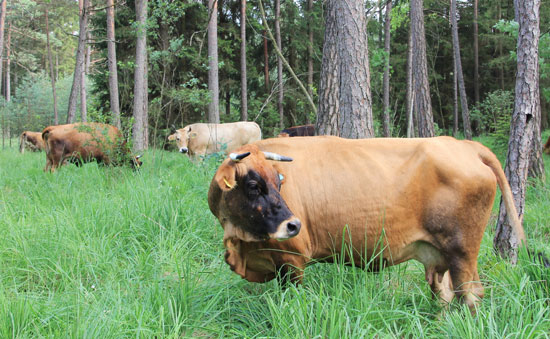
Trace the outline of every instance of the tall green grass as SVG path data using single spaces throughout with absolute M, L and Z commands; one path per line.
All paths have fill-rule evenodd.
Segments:
M 222 229 L 208 209 L 207 191 L 218 161 L 214 158 L 195 164 L 180 154 L 154 150 L 145 154 L 143 167 L 137 173 L 128 168 L 103 167 L 92 163 L 79 168 L 73 165 L 64 167 L 54 174 L 42 173 L 46 156 L 42 153 L 17 153 L 15 148 L 0 151 L 0 337 L 40 338 L 45 337 L 105 338 L 258 337 L 294 338 L 447 337 L 473 338 L 488 337 L 548 337 L 550 332 L 550 312 L 549 271 L 525 257 L 515 267 L 495 256 L 492 248 L 493 224 L 488 227 L 479 258 L 479 271 L 485 287 L 486 295 L 476 316 L 457 303 L 444 311 L 433 301 L 420 264 L 409 262 L 375 274 L 337 264 L 318 264 L 308 267 L 303 285 L 281 289 L 275 281 L 264 284 L 248 283 L 232 272 L 223 260 Z M 541 183 L 529 188 L 525 221 L 526 232 L 533 247 L 550 253 L 550 185 Z

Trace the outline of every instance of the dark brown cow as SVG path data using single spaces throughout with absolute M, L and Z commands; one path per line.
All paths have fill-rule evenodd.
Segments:
M 32 151 L 42 151 L 46 148 L 43 140 L 41 132 L 24 131 L 20 136 L 20 153 L 24 153 L 25 149 L 28 149 Z
M 511 191 L 498 159 L 490 150 L 477 142 L 461 141 L 448 137 L 421 139 L 369 139 L 355 140 L 326 137 L 278 138 L 263 140 L 240 148 L 221 164 L 211 182 L 208 198 L 210 208 L 224 229 L 225 259 L 235 273 L 252 282 L 264 282 L 275 278 L 279 271 L 294 281 L 300 282 L 306 264 L 313 261 L 332 262 L 343 252 L 346 262 L 375 270 L 381 265 L 394 265 L 414 258 L 424 265 L 426 279 L 435 294 L 448 303 L 455 295 L 472 308 L 484 294 L 477 270 L 477 258 L 483 234 L 489 220 L 498 182 L 508 213 L 509 221 L 521 242 L 526 240 L 515 208 Z M 269 160 L 291 160 L 277 154 L 291 157 L 293 162 L 277 162 Z M 348 246 L 348 250 L 342 251 L 343 246 Z
M 315 134 L 315 126 L 312 124 L 307 125 L 295 126 L 283 129 L 278 136 L 279 137 L 286 137 L 307 136 L 314 136 Z
M 543 151 L 546 154 L 550 154 L 550 135 L 547 141 L 544 146 Z
M 60 125 L 47 127 L 43 130 L 42 137 L 45 141 L 47 162 L 44 170 L 53 172 L 68 161 L 77 164 L 79 167 L 82 163 L 94 160 L 100 163 L 106 164 L 121 165 L 124 163 L 128 163 L 138 168 L 141 164 L 138 157 L 130 157 L 129 152 L 126 146 L 126 142 L 118 129 L 114 126 L 98 123 L 76 123 L 74 124 Z

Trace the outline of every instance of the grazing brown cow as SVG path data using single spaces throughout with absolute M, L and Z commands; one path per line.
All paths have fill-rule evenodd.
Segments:
M 46 148 L 43 140 L 41 132 L 24 131 L 20 136 L 20 153 L 24 153 L 25 149 L 28 149 L 32 151 L 42 151 Z
M 121 165 L 124 163 L 129 163 L 136 168 L 142 165 L 138 157 L 131 157 L 126 146 L 126 142 L 118 129 L 114 126 L 98 123 L 74 123 L 76 124 L 59 125 L 46 127 L 41 134 L 46 146 L 46 152 L 47 162 L 44 170 L 53 172 L 68 161 L 74 163 L 79 167 L 82 163 L 94 160 L 103 164 Z
M 183 129 L 179 129 L 172 135 L 168 137 L 170 141 L 175 137 L 180 153 L 186 153 L 191 157 L 202 156 L 223 150 L 228 153 L 244 145 L 261 139 L 261 129 L 255 122 L 235 122 L 233 123 L 216 124 L 198 123 L 185 126 Z
M 315 134 L 315 126 L 312 124 L 307 125 L 295 126 L 283 129 L 278 136 L 279 137 L 286 137 L 307 136 L 314 136 Z
M 550 154 L 550 135 L 547 141 L 544 146 L 543 151 L 546 154 Z
M 498 182 L 507 209 L 510 223 L 521 241 L 525 241 L 523 229 L 516 212 L 510 187 L 497 158 L 490 150 L 477 142 L 461 141 L 448 137 L 420 139 L 370 139 L 354 140 L 322 136 L 318 137 L 279 138 L 267 139 L 240 148 L 220 165 L 211 183 L 208 195 L 209 207 L 224 229 L 225 260 L 234 272 L 250 282 L 264 282 L 275 278 L 278 272 L 300 283 L 305 265 L 313 261 L 334 262 L 343 253 L 345 262 L 374 270 L 413 259 L 420 261 L 425 266 L 425 277 L 433 292 L 448 303 L 455 295 L 472 308 L 484 294 L 477 270 L 477 258 L 483 234 L 489 220 Z

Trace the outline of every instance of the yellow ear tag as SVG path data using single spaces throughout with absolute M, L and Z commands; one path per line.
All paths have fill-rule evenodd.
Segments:
M 227 178 L 223 178 L 223 180 L 227 187 L 231 189 L 232 188 L 234 187 L 225 179 Z

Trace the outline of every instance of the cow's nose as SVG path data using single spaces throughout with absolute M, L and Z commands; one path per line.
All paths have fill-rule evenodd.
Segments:
M 300 231 L 301 227 L 301 222 L 297 219 L 296 219 L 289 221 L 287 224 L 287 233 L 289 238 L 292 237 L 296 236 Z
M 188 148 L 187 147 L 184 147 L 180 148 L 180 153 L 184 153 L 184 154 L 188 152 Z

